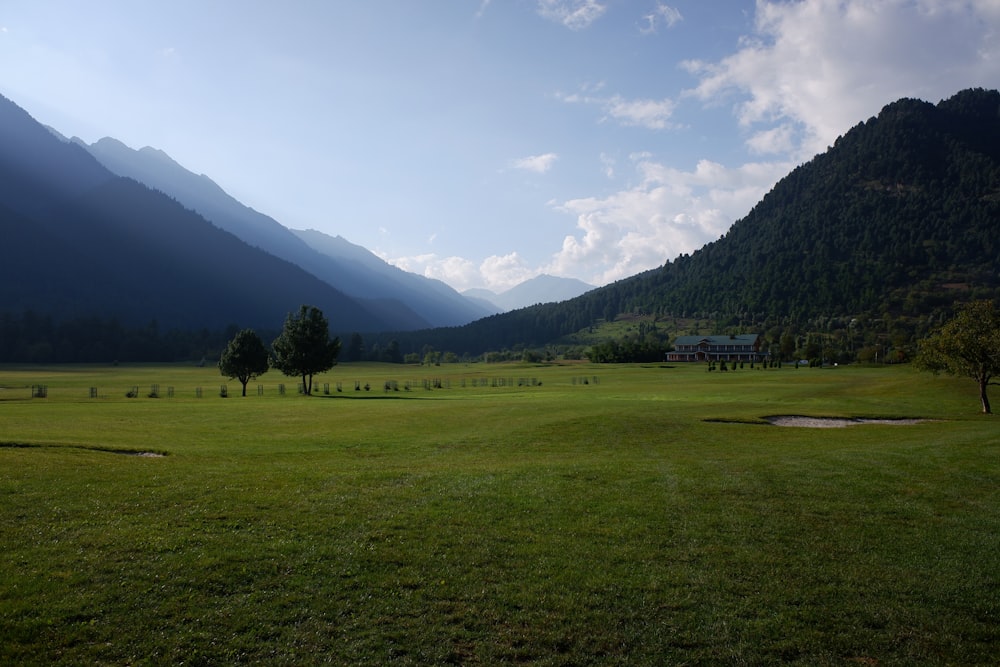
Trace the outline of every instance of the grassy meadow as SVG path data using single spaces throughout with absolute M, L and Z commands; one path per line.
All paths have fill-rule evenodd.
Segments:
M 77 664 L 624 665 L 985 665 L 1000 662 L 1000 421 L 981 414 L 973 381 L 919 374 L 906 367 L 791 368 L 708 373 L 703 365 L 446 365 L 433 368 L 344 363 L 316 380 L 313 398 L 296 394 L 296 379 L 269 373 L 250 385 L 247 398 L 209 366 L 0 367 L 0 664 Z M 864 424 L 836 430 L 769 426 L 762 417 L 783 415 L 929 418 L 916 425 Z M 47 386 L 47 398 L 32 398 L 32 385 Z

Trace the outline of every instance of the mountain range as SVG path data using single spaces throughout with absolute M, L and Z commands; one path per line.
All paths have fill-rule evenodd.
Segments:
M 504 309 L 489 302 L 467 298 L 442 282 L 400 270 L 358 245 L 312 230 L 292 230 L 231 197 L 210 178 L 190 172 L 161 151 L 150 147 L 134 150 L 109 137 L 89 145 L 40 125 L 12 101 L 0 97 L 0 222 L 8 255 L 0 271 L 2 312 L 15 313 L 30 310 L 64 319 L 81 316 L 113 317 L 127 323 L 154 321 L 165 327 L 220 327 L 233 324 L 275 328 L 302 301 L 322 306 L 338 331 L 400 331 L 460 325 Z
M 224 327 L 230 324 L 276 328 L 296 304 L 313 303 L 329 314 L 332 323 L 376 331 L 395 324 L 298 266 L 251 246 L 167 196 L 132 179 L 116 176 L 81 146 L 60 140 L 11 101 L 0 97 L 0 227 L 4 241 L 4 260 L 0 265 L 0 303 L 8 314 L 31 310 L 65 319 L 80 316 L 115 317 L 126 323 L 156 321 L 162 326 L 183 328 Z
M 109 138 L 90 146 L 54 135 L 13 103 L 0 97 L 0 229 L 4 242 L 0 276 L 0 316 L 29 311 L 63 319 L 83 317 L 115 318 L 131 326 L 153 321 L 163 328 L 223 328 L 234 324 L 275 330 L 288 312 L 304 302 L 323 308 L 336 332 L 390 332 L 366 338 L 366 345 L 385 347 L 391 338 L 404 353 L 427 346 L 464 355 L 550 345 L 561 337 L 626 313 L 707 321 L 717 330 L 826 331 L 849 322 L 878 322 L 885 336 L 912 338 L 944 319 L 958 302 L 976 298 L 1000 299 L 1000 92 L 974 88 L 937 103 L 900 99 L 844 134 L 827 151 L 793 170 L 720 239 L 653 269 L 596 290 L 576 283 L 581 295 L 556 294 L 544 276 L 532 285 L 550 291 L 534 305 L 495 315 L 481 297 L 502 301 L 504 295 L 458 294 L 441 283 L 400 271 L 358 245 L 311 230 L 293 231 L 236 201 L 205 176 L 194 175 L 154 148 L 135 151 Z M 0 340 L 9 328 L 0 321 Z

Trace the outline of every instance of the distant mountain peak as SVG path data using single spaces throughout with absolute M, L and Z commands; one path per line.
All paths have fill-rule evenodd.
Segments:
M 150 146 L 145 146 L 137 150 L 140 154 L 156 158 L 172 165 L 181 166 L 164 151 Z
M 574 298 L 596 288 L 578 279 L 554 276 L 542 273 L 498 294 L 487 289 L 470 289 L 462 293 L 470 298 L 491 303 L 505 311 L 513 310 L 538 304 L 559 302 Z

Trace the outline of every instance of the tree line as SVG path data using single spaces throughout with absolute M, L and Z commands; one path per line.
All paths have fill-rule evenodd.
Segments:
M 26 309 L 21 314 L 0 313 L 0 363 L 87 363 L 195 361 L 218 358 L 220 351 L 238 330 L 235 324 L 221 329 L 198 328 L 194 329 L 172 328 L 164 330 L 154 318 L 144 325 L 128 326 L 116 317 L 89 316 L 58 320 L 49 315 Z

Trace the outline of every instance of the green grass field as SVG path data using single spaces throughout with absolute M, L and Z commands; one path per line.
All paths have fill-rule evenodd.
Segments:
M 704 366 L 476 365 L 427 368 L 344 364 L 316 380 L 320 395 L 297 396 L 295 379 L 269 372 L 242 398 L 234 381 L 223 400 L 217 370 L 176 366 L 30 368 L 0 367 L 0 664 L 212 664 L 489 665 L 509 663 L 553 665 L 790 664 L 817 665 L 985 665 L 1000 662 L 1000 422 L 980 414 L 974 382 L 915 373 L 907 367 L 748 370 L 707 373 Z M 930 418 L 917 425 L 861 425 L 840 429 L 780 428 L 761 419 L 778 414 Z M 31 398 L 31 385 L 46 385 L 48 398 Z

